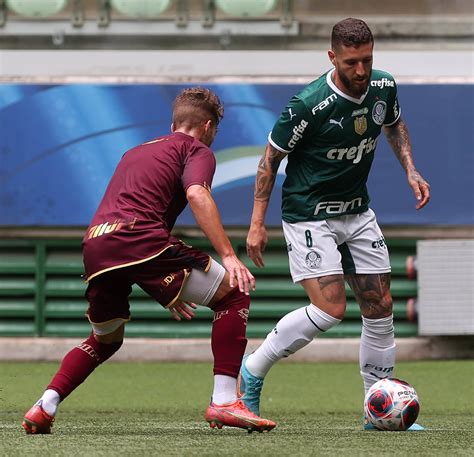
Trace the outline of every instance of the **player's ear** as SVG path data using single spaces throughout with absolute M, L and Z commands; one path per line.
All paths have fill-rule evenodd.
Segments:
M 207 133 L 212 128 L 213 124 L 211 120 L 208 120 L 204 125 L 204 131 Z
M 329 59 L 334 66 L 335 64 L 335 58 L 336 58 L 335 54 L 333 50 L 328 50 L 328 55 Z

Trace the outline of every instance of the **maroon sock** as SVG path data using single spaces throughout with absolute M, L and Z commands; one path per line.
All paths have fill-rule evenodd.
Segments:
M 211 345 L 214 358 L 214 374 L 227 375 L 237 378 L 247 342 L 246 335 L 246 331 L 250 302 L 249 296 L 239 291 L 239 289 L 235 288 L 219 301 L 214 307 L 214 316 L 211 340 Z
M 113 355 L 121 346 L 123 342 L 119 342 L 107 344 L 98 342 L 92 333 L 89 338 L 71 350 L 64 358 L 58 371 L 53 378 L 47 389 L 52 389 L 59 393 L 61 400 L 63 400 L 91 374 L 97 366 L 105 361 Z

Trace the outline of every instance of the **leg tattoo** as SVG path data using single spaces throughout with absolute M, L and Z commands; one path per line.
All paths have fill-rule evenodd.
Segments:
M 358 274 L 345 276 L 347 281 L 354 293 L 361 310 L 363 316 L 370 319 L 377 319 L 386 317 L 392 314 L 392 299 L 390 291 L 390 273 L 382 274 Z

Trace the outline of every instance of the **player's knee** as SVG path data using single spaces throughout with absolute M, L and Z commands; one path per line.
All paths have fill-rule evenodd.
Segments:
M 369 319 L 380 319 L 385 318 L 391 315 L 393 311 L 393 303 L 391 298 L 382 298 L 379 300 L 365 300 L 360 304 L 361 312 L 362 316 Z
M 239 290 L 239 288 L 235 287 L 222 297 L 215 301 L 211 302 L 210 307 L 215 311 L 221 311 L 232 308 L 236 307 L 240 310 L 247 310 L 247 315 L 250 304 L 250 297 Z
M 119 350 L 123 343 L 123 339 L 122 341 L 118 341 L 109 343 L 101 343 L 100 346 L 100 362 L 102 363 L 106 361 L 107 360 Z
M 332 304 L 329 306 L 322 306 L 311 303 L 311 306 L 315 306 L 319 309 L 323 311 L 330 316 L 336 319 L 342 320 L 344 318 L 346 309 L 346 304 L 347 303 L 344 302 L 340 303 Z

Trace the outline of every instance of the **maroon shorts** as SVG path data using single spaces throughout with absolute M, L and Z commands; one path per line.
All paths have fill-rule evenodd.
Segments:
M 209 268 L 211 258 L 208 254 L 183 244 L 172 246 L 156 257 L 142 263 L 105 272 L 91 279 L 86 290 L 86 297 L 89 303 L 87 314 L 90 321 L 94 323 L 103 323 L 118 318 L 126 320 L 130 319 L 129 295 L 132 291 L 132 285 L 136 284 L 163 306 L 167 307 L 175 301 L 181 291 L 185 280 L 193 268 L 205 271 Z

